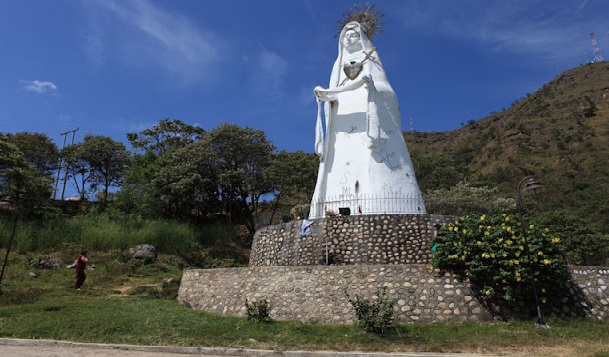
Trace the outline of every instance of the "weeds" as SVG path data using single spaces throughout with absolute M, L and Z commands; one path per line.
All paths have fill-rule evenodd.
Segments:
M 247 311 L 247 320 L 254 323 L 271 322 L 270 313 L 270 304 L 266 298 L 255 301 L 249 301 L 246 297 L 245 304 Z
M 383 287 L 377 290 L 377 299 L 375 300 L 364 298 L 358 294 L 353 297 L 346 292 L 348 299 L 355 311 L 357 320 L 358 320 L 364 331 L 379 334 L 385 334 L 392 325 L 394 312 L 393 308 L 396 303 L 386 297 L 387 289 Z

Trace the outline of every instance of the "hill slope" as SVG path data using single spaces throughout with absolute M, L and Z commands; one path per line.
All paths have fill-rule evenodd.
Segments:
M 498 186 L 503 192 L 515 192 L 518 181 L 527 175 L 534 174 L 546 187 L 546 210 L 569 209 L 575 213 L 591 218 L 604 232 L 609 230 L 609 62 L 599 62 L 578 67 L 563 73 L 534 93 L 513 104 L 510 108 L 467 125 L 458 130 L 446 132 L 409 132 L 404 135 L 414 161 L 428 153 L 446 154 L 452 157 L 456 166 L 464 168 L 468 181 L 483 182 Z

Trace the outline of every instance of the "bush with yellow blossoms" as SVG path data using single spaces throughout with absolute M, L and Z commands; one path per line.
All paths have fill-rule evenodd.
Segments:
M 431 243 L 434 248 L 432 263 L 435 267 L 455 272 L 469 279 L 480 291 L 483 297 L 498 297 L 509 301 L 525 299 L 531 297 L 531 266 L 533 271 L 537 289 L 540 294 L 540 302 L 544 303 L 548 297 L 563 287 L 569 276 L 563 260 L 564 252 L 560 238 L 552 235 L 548 230 L 531 224 L 526 224 L 526 243 L 522 231 L 519 217 L 505 214 L 489 216 L 466 216 L 453 223 L 445 224 Z M 527 247 L 530 251 L 530 262 Z

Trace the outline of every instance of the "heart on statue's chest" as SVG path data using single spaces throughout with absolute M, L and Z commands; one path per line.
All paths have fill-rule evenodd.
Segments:
M 363 64 L 364 63 L 360 62 L 350 61 L 352 62 L 343 65 L 343 70 L 346 75 L 349 79 L 354 80 L 359 74 L 362 70 L 363 68 Z

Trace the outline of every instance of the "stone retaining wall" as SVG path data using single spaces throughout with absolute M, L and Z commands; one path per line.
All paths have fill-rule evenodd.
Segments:
M 354 313 L 344 292 L 372 297 L 381 286 L 387 288 L 389 298 L 395 300 L 396 321 L 404 323 L 440 321 L 486 320 L 493 319 L 492 308 L 477 296 L 468 283 L 449 273 L 441 273 L 428 265 L 412 264 L 408 265 L 314 266 L 292 266 L 186 270 L 183 275 L 178 297 L 179 302 L 194 308 L 223 314 L 245 316 L 245 299 L 254 300 L 265 298 L 270 302 L 272 319 L 314 321 L 328 323 L 354 323 Z M 569 296 L 557 297 L 552 305 L 542 305 L 543 315 L 552 314 L 563 317 L 576 316 L 587 316 L 599 319 L 609 319 L 609 293 L 606 288 L 609 277 L 609 268 L 587 267 L 571 267 L 575 285 L 569 287 Z M 512 314 L 528 314 L 530 309 L 524 306 L 510 306 Z
M 361 215 L 329 217 L 313 220 L 307 235 L 303 235 L 301 230 L 303 221 L 295 221 L 261 228 L 255 233 L 250 259 L 250 266 L 282 266 L 388 264 L 427 264 L 430 259 L 430 251 L 428 244 L 436 230 L 435 225 L 454 220 L 451 216 L 416 214 L 410 215 L 384 214 L 382 215 Z

